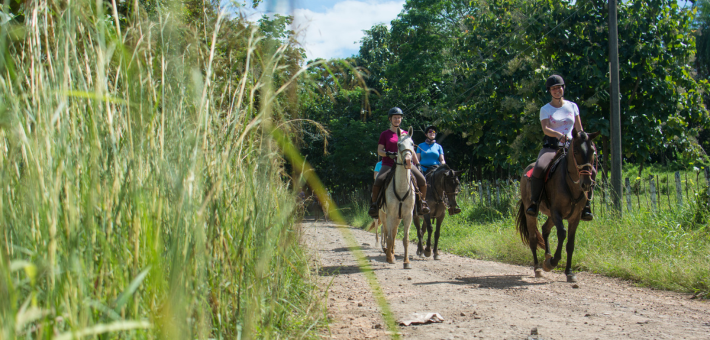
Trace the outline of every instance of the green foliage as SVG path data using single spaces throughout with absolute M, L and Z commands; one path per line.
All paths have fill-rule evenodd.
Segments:
M 544 80 L 553 72 L 562 75 L 568 84 L 565 98 L 578 103 L 585 131 L 601 131 L 600 146 L 609 144 L 608 15 L 607 2 L 598 0 L 557 2 L 512 0 L 488 1 L 447 0 L 408 0 L 391 26 L 377 25 L 366 31 L 358 56 L 347 61 L 364 76 L 364 84 L 356 97 L 326 92 L 312 92 L 317 96 L 325 94 L 335 101 L 334 105 L 320 105 L 320 100 L 300 101 L 308 117 L 324 124 L 327 129 L 339 124 L 331 119 L 375 121 L 386 127 L 385 111 L 393 106 L 400 106 L 407 114 L 404 125 L 419 128 L 431 123 L 440 127 L 441 136 L 457 141 L 445 148 L 448 163 L 458 169 L 484 169 L 489 173 L 503 170 L 518 171 L 534 159 L 540 146 L 539 108 L 551 99 L 544 89 Z M 708 139 L 710 121 L 702 96 L 710 91 L 706 78 L 695 76 L 693 61 L 696 53 L 694 16 L 696 8 L 679 6 L 675 0 L 643 0 L 619 3 L 619 56 L 624 158 L 629 162 L 645 163 L 680 159 L 696 163 L 706 154 L 699 145 Z M 353 73 L 328 74 L 328 80 L 355 78 Z M 359 184 L 364 174 L 348 179 L 348 184 Z M 367 163 L 375 164 L 374 149 L 367 149 L 373 155 Z M 365 115 L 341 114 L 360 110 Z M 316 166 L 316 171 L 325 173 L 324 167 Z M 333 152 L 351 152 L 336 147 Z M 423 141 L 423 135 L 415 135 L 415 139 Z M 370 137 L 363 135 L 356 144 Z M 609 149 L 600 147 L 600 154 Z M 344 86 L 350 92 L 355 88 Z
M 287 19 L 275 17 L 267 34 L 248 22 L 220 17 L 207 1 L 156 2 L 153 9 L 131 8 L 130 15 L 114 21 L 117 8 L 96 6 L 96 1 L 26 2 L 24 13 L 37 13 L 36 21 L 2 22 L 0 32 L 0 226 L 0 339 L 69 337 L 94 334 L 107 339 L 122 338 L 157 339 L 314 337 L 323 320 L 322 300 L 310 274 L 307 257 L 300 248 L 292 214 L 297 207 L 288 183 L 283 180 L 284 163 L 269 134 L 274 125 L 289 131 L 294 98 L 287 91 L 300 62 L 299 49 L 291 43 L 291 33 L 283 31 Z M 8 32 L 31 32 L 9 39 Z

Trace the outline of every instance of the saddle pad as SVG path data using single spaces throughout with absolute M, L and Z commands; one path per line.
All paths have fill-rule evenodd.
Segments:
M 561 150 L 558 150 L 555 156 L 551 162 L 551 164 L 546 170 L 546 174 L 544 180 L 545 184 L 547 182 L 556 169 L 561 160 L 563 159 Z M 531 168 L 526 174 L 527 177 L 530 178 L 532 177 L 533 169 L 535 168 Z

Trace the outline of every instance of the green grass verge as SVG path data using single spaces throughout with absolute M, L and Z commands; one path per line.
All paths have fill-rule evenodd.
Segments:
M 642 196 L 640 206 L 634 201 L 631 211 L 625 210 L 621 219 L 615 218 L 610 212 L 610 202 L 601 203 L 601 192 L 597 192 L 597 212 L 604 203 L 605 214 L 598 213 L 594 221 L 580 223 L 577 233 L 573 263 L 574 270 L 586 271 L 631 280 L 643 286 L 682 292 L 695 293 L 707 296 L 710 291 L 710 231 L 706 224 L 707 206 L 699 202 L 706 202 L 706 196 L 690 201 L 686 199 L 684 206 L 667 205 L 654 213 Z M 440 249 L 457 255 L 521 265 L 532 265 L 532 255 L 529 247 L 523 245 L 515 228 L 514 212 L 517 199 L 514 184 L 503 188 L 513 195 L 504 195 L 501 203 L 492 207 L 481 204 L 476 187 L 465 186 L 457 200 L 464 211 L 456 216 L 447 216 L 442 227 L 440 242 Z M 348 221 L 355 226 L 364 227 L 371 221 L 366 213 L 366 205 L 362 203 L 352 203 Z M 554 251 L 558 241 L 554 228 L 550 240 Z M 556 270 L 563 270 L 567 252 L 563 249 L 562 268 Z M 411 239 L 416 240 L 416 233 L 411 232 Z M 538 258 L 543 259 L 543 253 L 539 249 Z M 538 226 L 545 221 L 541 215 Z

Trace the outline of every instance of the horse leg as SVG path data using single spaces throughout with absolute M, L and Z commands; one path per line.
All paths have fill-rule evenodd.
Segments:
M 379 247 L 380 245 L 378 231 L 379 224 L 378 226 L 379 221 L 378 219 L 374 219 L 374 220 L 372 223 L 374 224 L 375 234 L 375 248 Z
M 525 221 L 524 222 L 528 232 L 528 243 L 530 247 L 533 258 L 534 264 L 534 272 L 536 278 L 542 278 L 543 276 L 541 266 L 538 260 L 537 255 L 537 248 L 540 247 L 539 242 L 540 232 L 539 234 L 537 223 L 537 218 L 527 216 L 524 210 L 520 210 L 522 215 L 518 214 L 524 219 L 519 222 Z M 547 236 L 543 234 L 543 239 L 547 245 Z M 521 209 L 525 209 L 525 206 L 521 204 Z M 543 231 L 545 231 L 545 225 L 543 225 Z
M 422 234 L 421 221 L 419 217 L 415 215 L 413 218 L 417 233 L 417 237 L 418 241 L 416 254 L 421 257 L 423 257 L 423 250 L 422 239 L 423 235 Z
M 542 227 L 544 243 L 545 243 L 545 259 L 542 266 L 543 270 L 547 272 L 551 271 L 555 267 L 550 263 L 551 257 L 552 259 L 550 248 L 549 237 L 553 225 L 552 220 L 549 216 L 546 221 Z
M 433 232 L 433 230 L 431 220 L 431 214 L 427 214 L 425 215 L 424 216 L 424 223 L 426 227 L 427 231 L 427 237 L 426 248 L 424 249 L 424 253 L 426 257 L 430 257 L 431 255 L 431 239 Z
M 386 254 L 387 262 L 391 264 L 395 264 L 395 254 L 394 256 L 395 248 L 395 240 L 397 233 L 397 229 L 400 221 L 401 220 L 395 217 L 389 216 L 387 218 L 387 249 Z
M 561 258 L 562 247 L 566 236 L 566 231 L 564 227 L 563 218 L 558 214 L 554 214 L 554 223 L 557 230 L 558 242 L 554 256 L 550 261 L 550 264 L 554 267 L 556 267 L 558 263 Z
M 412 217 L 407 216 L 403 220 L 403 240 L 404 252 L 404 256 L 403 269 L 413 269 L 410 262 L 408 253 L 409 239 L 409 233 L 411 226 L 412 221 Z
M 441 227 L 445 214 L 446 213 L 442 213 L 440 216 L 436 217 L 436 228 L 434 238 L 434 260 L 440 260 L 439 252 L 438 248 L 438 244 L 440 233 Z
M 566 262 L 565 273 L 567 278 L 567 282 L 577 282 L 576 276 L 571 270 L 572 257 L 573 255 L 576 230 L 579 222 L 579 220 L 573 222 L 568 221 L 569 233 L 567 242 L 566 246 L 567 258 Z
M 388 232 L 387 225 L 388 227 L 387 220 L 387 216 L 385 212 L 381 210 L 379 212 L 379 216 L 378 221 L 379 221 L 381 225 L 380 240 L 380 244 L 382 248 L 383 253 L 387 254 L 387 244 Z

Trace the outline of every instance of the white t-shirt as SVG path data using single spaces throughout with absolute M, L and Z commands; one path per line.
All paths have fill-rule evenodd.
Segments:
M 575 117 L 579 115 L 579 110 L 577 105 L 573 102 L 565 100 L 563 105 L 559 108 L 554 107 L 549 103 L 544 106 L 540 109 L 540 121 L 548 119 L 550 128 L 555 131 L 566 135 L 568 139 L 572 139 L 572 130 L 574 126 Z

